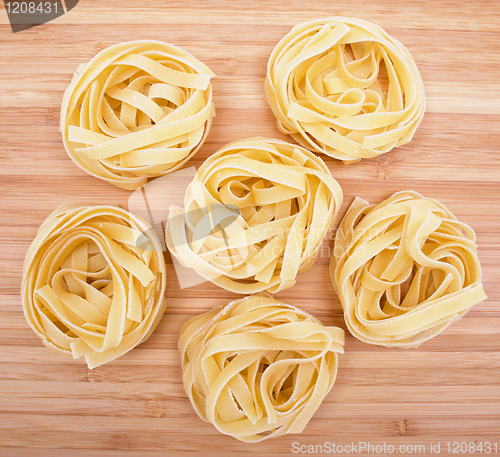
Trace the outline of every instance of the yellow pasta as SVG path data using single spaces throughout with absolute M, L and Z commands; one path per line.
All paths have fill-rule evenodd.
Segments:
M 343 353 L 344 331 L 336 327 L 325 327 L 313 316 L 295 307 L 282 303 L 262 293 L 238 300 L 195 317 L 181 327 L 179 345 L 182 356 L 183 381 L 185 390 L 193 406 L 200 418 L 211 423 L 221 432 L 247 442 L 256 442 L 286 434 L 301 433 L 334 384 L 337 370 L 337 354 Z
M 335 241 L 335 248 L 330 267 L 331 279 L 343 307 L 346 325 L 354 336 L 364 342 L 391 347 L 413 348 L 435 336 L 467 313 L 472 306 L 486 299 L 481 280 L 481 268 L 477 255 L 474 231 L 467 225 L 456 220 L 453 214 L 442 204 L 412 191 L 401 191 L 376 206 L 359 198 L 355 199 L 341 223 Z
M 412 57 L 404 46 L 378 26 L 363 20 L 341 17 L 332 17 L 296 25 L 277 45 L 269 58 L 266 82 L 266 92 L 269 103 L 278 121 L 278 127 L 284 133 L 290 135 L 303 146 L 343 161 L 347 164 L 378 156 L 410 141 L 423 117 L 425 108 L 424 88 L 420 74 Z
M 214 114 L 212 95 L 211 78 L 215 76 L 207 66 L 185 51 L 172 45 L 156 41 L 132 41 L 110 47 L 99 53 L 87 64 L 81 65 L 63 96 L 60 128 L 67 153 L 80 168 L 94 176 L 124 189 L 134 190 L 143 186 L 149 177 L 158 177 L 179 169 L 197 152 L 207 137 Z
M 166 233 L 167 247 L 181 264 L 193 269 L 202 276 L 227 290 L 245 294 L 264 291 L 277 292 L 292 286 L 298 273 L 312 266 L 324 237 L 335 219 L 343 198 L 340 186 L 333 178 L 324 162 L 308 150 L 282 141 L 262 138 L 251 138 L 230 143 L 207 159 L 199 169 L 185 196 L 185 209 L 172 207 Z
M 22 295 L 24 314 L 30 326 L 47 347 L 63 354 L 78 358 L 83 356 L 91 369 L 119 357 L 147 339 L 160 321 L 166 306 L 164 295 L 166 280 L 166 269 L 161 245 L 153 229 L 144 221 L 120 208 L 111 206 L 60 206 L 44 221 L 26 255 L 23 272 Z

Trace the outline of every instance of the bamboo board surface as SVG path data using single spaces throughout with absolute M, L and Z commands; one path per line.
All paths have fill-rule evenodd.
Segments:
M 388 0 L 349 2 L 285 1 L 141 1 L 81 0 L 74 10 L 50 23 L 13 35 L 2 3 L 0 15 L 0 456 L 181 456 L 294 455 L 292 445 L 363 442 L 392 445 L 425 445 L 428 456 L 431 443 L 441 442 L 441 455 L 448 455 L 447 442 L 497 442 L 500 454 L 500 249 L 498 202 L 500 198 L 500 31 L 500 3 L 495 0 L 477 0 L 473 2 Z M 377 23 L 407 46 L 418 64 L 427 92 L 427 112 L 412 142 L 383 156 L 346 167 L 332 159 L 323 157 L 345 192 L 341 216 L 356 194 L 375 203 L 402 189 L 412 189 L 442 202 L 458 217 L 476 230 L 488 300 L 474 307 L 462 320 L 416 350 L 387 349 L 364 344 L 348 335 L 335 386 L 303 433 L 252 445 L 222 435 L 197 417 L 183 391 L 177 342 L 179 326 L 190 317 L 238 296 L 207 283 L 181 291 L 168 254 L 168 308 L 159 326 L 148 341 L 116 361 L 89 371 L 82 360 L 71 360 L 46 349 L 24 321 L 19 294 L 24 255 L 41 222 L 60 203 L 116 204 L 126 208 L 129 194 L 83 172 L 66 156 L 58 129 L 61 97 L 77 66 L 111 44 L 134 39 L 158 39 L 183 47 L 210 66 L 217 76 L 213 83 L 217 115 L 207 141 L 189 165 L 197 165 L 227 142 L 251 136 L 286 138 L 279 133 L 263 92 L 267 59 L 276 42 L 298 22 L 331 15 L 353 16 Z M 328 253 L 332 243 L 328 239 L 314 268 L 299 276 L 296 286 L 276 296 L 314 314 L 326 324 L 344 326 L 340 304 L 328 280 Z

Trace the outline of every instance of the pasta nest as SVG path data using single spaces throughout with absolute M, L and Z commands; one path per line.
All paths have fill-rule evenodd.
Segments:
M 343 161 L 347 164 L 378 156 L 410 141 L 423 117 L 425 108 L 424 88 L 420 74 L 414 61 L 407 49 L 397 40 L 389 35 L 380 27 L 366 21 L 341 17 L 332 17 L 296 25 L 277 45 L 269 58 L 266 81 L 266 93 L 271 108 L 278 121 L 278 127 L 284 133 L 290 135 L 303 146 Z
M 330 267 L 331 279 L 343 307 L 346 325 L 353 335 L 364 342 L 391 347 L 413 348 L 435 336 L 467 313 L 473 306 L 486 298 L 481 281 L 481 268 L 477 255 L 474 231 L 467 225 L 461 222 L 442 204 L 412 191 L 401 191 L 377 205 L 371 205 L 357 197 L 340 223 Z
M 264 291 L 277 292 L 292 286 L 298 273 L 310 267 L 314 262 L 324 237 L 333 223 L 343 199 L 342 190 L 323 161 L 306 149 L 278 140 L 259 138 L 251 138 L 230 143 L 208 158 L 199 169 L 185 196 L 185 209 L 172 206 L 166 232 L 166 240 L 169 250 L 182 265 L 193 269 L 206 279 L 227 290 L 244 294 Z
M 286 434 L 301 433 L 334 384 L 337 370 L 337 354 L 343 353 L 344 331 L 336 327 L 325 327 L 316 318 L 297 308 L 260 294 L 235 301 L 224 307 L 220 306 L 206 313 L 191 319 L 181 327 L 179 345 L 182 356 L 183 381 L 185 390 L 193 406 L 200 418 L 211 423 L 221 432 L 247 442 L 255 442 Z
M 163 176 L 180 168 L 195 154 L 204 142 L 209 132 L 214 114 L 211 79 L 215 76 L 207 66 L 185 51 L 172 45 L 156 41 L 132 41 L 110 47 L 99 53 L 87 64 L 81 65 L 63 96 L 60 128 L 67 153 L 80 168 L 94 176 L 124 189 L 134 190 L 143 186 L 149 177 Z
M 78 207 L 60 206 L 43 223 L 29 249 L 24 262 L 22 289 L 23 310 L 29 325 L 48 348 L 75 358 L 84 357 L 90 369 L 99 366 L 124 354 L 148 338 L 160 321 L 166 306 L 164 295 L 166 280 L 166 269 L 160 242 L 149 224 L 120 208 L 109 206 L 84 206 Z

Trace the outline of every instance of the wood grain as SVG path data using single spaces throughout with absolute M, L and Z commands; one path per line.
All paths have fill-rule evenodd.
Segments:
M 500 83 L 500 3 L 496 0 L 477 0 L 473 2 L 388 0 L 331 3 L 303 0 L 264 2 L 164 0 L 135 1 L 81 0 L 76 8 L 53 22 L 13 35 L 2 3 L 0 7 L 0 326 L 0 456 L 151 456 L 292 455 L 292 443 L 308 444 L 366 442 L 396 446 L 423 444 L 441 442 L 441 455 L 449 455 L 445 443 L 455 441 L 500 442 L 500 251 L 498 202 L 500 198 Z M 441 201 L 477 232 L 488 300 L 476 306 L 465 318 L 417 350 L 386 349 L 363 344 L 348 335 L 336 385 L 302 435 L 292 435 L 256 445 L 245 444 L 222 435 L 195 415 L 182 389 L 177 337 L 180 325 L 191 316 L 236 296 L 207 283 L 181 291 L 168 255 L 168 310 L 151 339 L 120 359 L 90 372 L 81 360 L 71 360 L 45 349 L 24 321 L 19 294 L 24 255 L 41 222 L 59 203 L 117 204 L 126 208 L 128 193 L 84 173 L 66 156 L 57 126 L 62 95 L 76 67 L 110 44 L 133 39 L 159 39 L 182 47 L 209 65 L 218 76 L 213 83 L 217 116 L 207 142 L 189 165 L 197 165 L 230 140 L 259 135 L 282 138 L 265 98 L 263 85 L 267 60 L 274 45 L 297 22 L 331 15 L 353 16 L 376 22 L 408 46 L 422 73 L 428 99 L 427 113 L 412 142 L 388 154 L 347 167 L 331 159 L 324 159 L 345 191 L 344 211 L 356 194 L 375 203 L 402 189 L 412 189 Z M 314 314 L 326 324 L 344 325 L 340 305 L 328 280 L 328 256 L 331 243 L 328 239 L 316 266 L 300 276 L 297 285 L 277 296 Z

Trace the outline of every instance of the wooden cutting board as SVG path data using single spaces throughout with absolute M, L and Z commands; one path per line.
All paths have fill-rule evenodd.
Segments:
M 500 454 L 500 252 L 498 203 L 500 199 L 500 3 L 495 0 L 477 0 L 473 2 L 382 0 L 359 2 L 278 1 L 264 2 L 161 0 L 81 0 L 72 11 L 50 23 L 13 35 L 2 3 L 0 7 L 0 295 L 0 456 L 150 456 L 293 455 L 298 445 L 367 443 L 393 445 L 426 445 L 425 455 L 440 441 L 441 456 L 451 454 L 459 442 L 497 442 Z M 303 433 L 252 445 L 222 435 L 195 415 L 183 391 L 177 342 L 179 326 L 190 317 L 237 296 L 207 283 L 181 291 L 169 255 L 168 308 L 158 328 L 148 341 L 118 360 L 89 372 L 82 360 L 72 361 L 45 348 L 24 321 L 19 293 L 24 255 L 41 222 L 58 204 L 78 202 L 127 206 L 128 193 L 84 173 L 66 156 L 58 129 L 59 111 L 62 95 L 78 65 L 109 45 L 133 39 L 158 39 L 180 46 L 208 64 L 218 77 L 213 81 L 217 116 L 206 144 L 190 163 L 196 166 L 225 143 L 242 137 L 263 136 L 282 138 L 264 96 L 264 81 L 267 59 L 276 42 L 297 23 L 330 15 L 352 16 L 375 22 L 408 46 L 421 71 L 427 94 L 427 114 L 411 143 L 378 158 L 347 166 L 327 157 L 326 162 L 346 193 L 342 214 L 356 195 L 376 203 L 398 190 L 411 189 L 440 200 L 477 232 L 488 300 L 476 306 L 463 320 L 417 350 L 386 349 L 361 343 L 348 334 L 336 384 Z M 327 241 L 315 267 L 300 276 L 295 286 L 277 296 L 308 311 L 330 325 L 344 326 L 341 308 L 328 279 L 328 253 L 332 241 Z

